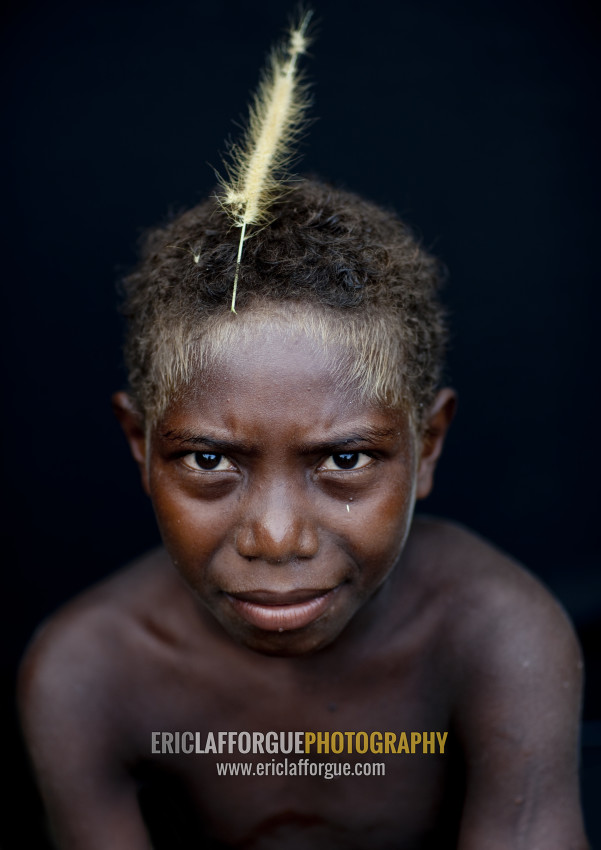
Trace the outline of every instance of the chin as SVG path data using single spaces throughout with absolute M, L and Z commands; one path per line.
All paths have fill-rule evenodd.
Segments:
M 302 657 L 317 653 L 332 644 L 338 637 L 342 629 L 324 634 L 316 634 L 314 629 L 300 629 L 281 632 L 257 632 L 251 635 L 247 632 L 234 634 L 230 632 L 232 638 L 249 649 L 263 655 L 278 657 Z

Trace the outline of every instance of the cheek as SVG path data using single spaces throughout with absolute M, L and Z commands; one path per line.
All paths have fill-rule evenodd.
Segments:
M 386 573 L 396 562 L 400 555 L 409 532 L 415 499 L 413 483 L 399 476 L 398 483 L 393 483 L 387 486 L 377 486 L 371 494 L 350 501 L 345 523 L 347 538 L 363 564 L 364 569 L 368 568 L 371 572 Z
M 151 481 L 151 496 L 157 521 L 164 545 L 175 565 L 182 572 L 196 572 L 203 566 L 209 562 L 227 535 L 227 511 L 223 504 L 201 504 L 196 500 L 157 485 Z

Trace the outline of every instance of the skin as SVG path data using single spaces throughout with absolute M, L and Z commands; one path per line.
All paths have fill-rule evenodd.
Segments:
M 22 668 L 20 701 L 25 732 L 59 848 L 147 850 L 151 845 L 136 794 L 141 786 L 151 802 L 147 812 L 177 804 L 177 813 L 163 816 L 171 833 L 164 846 L 327 848 L 459 848 L 463 850 L 582 850 L 587 847 L 579 810 L 576 755 L 582 665 L 572 630 L 558 606 L 532 576 L 475 535 L 447 522 L 412 518 L 415 500 L 427 496 L 455 404 L 454 392 L 445 388 L 436 398 L 423 435 L 415 435 L 405 412 L 371 406 L 336 386 L 325 352 L 290 328 L 267 337 L 259 331 L 195 379 L 148 435 L 126 394 L 117 394 L 113 401 L 156 513 L 165 546 L 83 595 L 55 617 L 34 641 Z M 340 756 L 345 761 L 386 761 L 386 776 L 326 780 L 307 777 L 217 777 L 215 762 L 254 757 L 151 754 L 151 733 L 158 730 L 342 730 L 447 731 L 445 755 Z M 176 844 L 177 828 L 188 836 Z

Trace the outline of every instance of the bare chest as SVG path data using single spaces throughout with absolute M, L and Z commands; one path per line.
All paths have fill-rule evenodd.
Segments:
M 442 684 L 427 666 L 389 658 L 320 676 L 291 675 L 276 663 L 268 676 L 265 672 L 220 670 L 211 683 L 189 681 L 177 700 L 165 700 L 154 714 L 152 729 L 147 727 L 143 763 L 167 796 L 175 790 L 179 820 L 214 841 L 216 846 L 307 848 L 408 848 L 445 847 L 442 835 L 454 836 L 460 795 L 454 746 L 449 734 L 449 708 Z

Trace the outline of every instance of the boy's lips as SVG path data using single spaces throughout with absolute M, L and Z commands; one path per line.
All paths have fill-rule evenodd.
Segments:
M 251 625 L 266 631 L 283 631 L 303 628 L 311 623 L 324 613 L 340 585 L 333 588 L 316 590 L 302 589 L 281 593 L 270 591 L 257 591 L 225 594 L 233 608 Z

